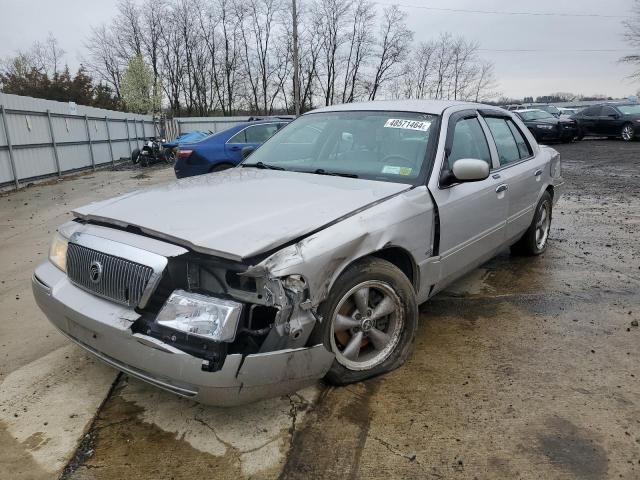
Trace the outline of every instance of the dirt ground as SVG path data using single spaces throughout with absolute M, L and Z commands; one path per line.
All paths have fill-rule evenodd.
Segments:
M 33 266 L 44 257 L 53 228 L 67 217 L 70 207 L 171 178 L 169 170 L 156 169 L 139 178 L 139 171 L 101 172 L 0 197 L 0 263 L 2 270 L 0 346 L 0 478 L 36 479 L 56 478 L 67 465 L 63 479 L 177 479 L 210 478 L 302 479 L 317 478 L 516 479 L 573 479 L 640 478 L 640 328 L 636 326 L 640 318 L 640 143 L 592 140 L 555 147 L 562 153 L 568 190 L 555 209 L 548 253 L 536 259 L 513 257 L 506 251 L 421 307 L 421 324 L 414 352 L 404 367 L 373 380 L 339 389 L 320 385 L 290 396 L 233 409 L 203 407 L 128 378 L 94 362 L 52 330 L 33 302 L 28 284 Z

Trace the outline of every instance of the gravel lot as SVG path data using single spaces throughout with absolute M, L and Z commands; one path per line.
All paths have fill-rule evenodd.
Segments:
M 414 354 L 403 368 L 374 380 L 339 389 L 320 385 L 290 396 L 233 409 L 218 409 L 194 404 L 120 375 L 91 359 L 56 333 L 37 309 L 30 293 L 30 277 L 35 264 L 44 258 L 54 227 L 69 217 L 69 208 L 173 178 L 171 169 L 101 171 L 0 196 L 1 279 L 0 306 L 4 314 L 0 329 L 0 479 L 50 479 L 61 475 L 68 479 L 335 478 L 573 479 L 640 478 L 640 328 L 635 326 L 640 319 L 640 142 L 590 140 L 556 147 L 563 155 L 568 191 L 555 208 L 551 242 L 545 255 L 536 259 L 512 257 L 506 251 L 421 307 L 421 325 Z

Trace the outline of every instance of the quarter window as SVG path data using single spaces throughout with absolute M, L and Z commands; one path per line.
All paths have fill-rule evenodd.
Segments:
M 490 117 L 485 119 L 495 141 L 499 157 L 500 165 L 502 166 L 521 160 L 520 151 L 511 129 L 506 120 L 502 118 L 492 118 Z
M 456 123 L 453 138 L 451 150 L 448 156 L 448 165 L 450 171 L 456 161 L 462 159 L 480 159 L 486 161 L 491 167 L 491 156 L 486 138 L 478 119 L 474 117 L 460 120 Z

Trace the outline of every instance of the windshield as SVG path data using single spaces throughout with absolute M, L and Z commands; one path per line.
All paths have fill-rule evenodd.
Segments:
M 525 120 L 535 120 L 550 119 L 554 119 L 553 115 L 544 111 L 538 110 L 534 111 L 528 111 L 518 112 L 521 117 Z
M 558 114 L 560 114 L 560 112 L 557 107 L 556 107 L 552 105 L 543 105 L 545 106 L 541 106 L 535 107 L 546 112 L 548 112 L 555 115 Z
M 638 105 L 626 105 L 616 107 L 624 114 L 627 115 L 640 115 L 640 104 Z
M 402 112 L 349 111 L 342 112 L 313 113 L 301 117 L 287 126 L 258 149 L 243 163 L 244 167 L 254 166 L 320 174 L 335 174 L 377 180 L 405 183 L 412 183 L 420 175 L 436 115 Z

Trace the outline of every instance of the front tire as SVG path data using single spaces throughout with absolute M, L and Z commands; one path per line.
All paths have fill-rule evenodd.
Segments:
M 530 226 L 521 239 L 511 247 L 511 251 L 516 254 L 531 256 L 538 256 L 545 252 L 547 246 L 551 224 L 552 216 L 552 198 L 549 192 L 545 191 L 536 208 L 533 220 Z
M 336 357 L 325 378 L 330 384 L 343 385 L 360 381 L 390 371 L 402 365 L 410 353 L 416 335 L 418 322 L 418 307 L 414 289 L 405 274 L 388 261 L 372 257 L 357 261 L 342 274 L 335 283 L 327 299 L 320 306 L 318 312 L 322 319 L 312 334 L 312 342 L 324 344 Z
M 623 141 L 628 142 L 632 141 L 634 139 L 635 133 L 634 126 L 630 123 L 626 123 L 622 128 L 621 133 L 621 137 Z
M 139 162 L 140 150 L 141 149 L 136 148 L 132 151 L 131 156 L 132 163 L 135 165 Z

